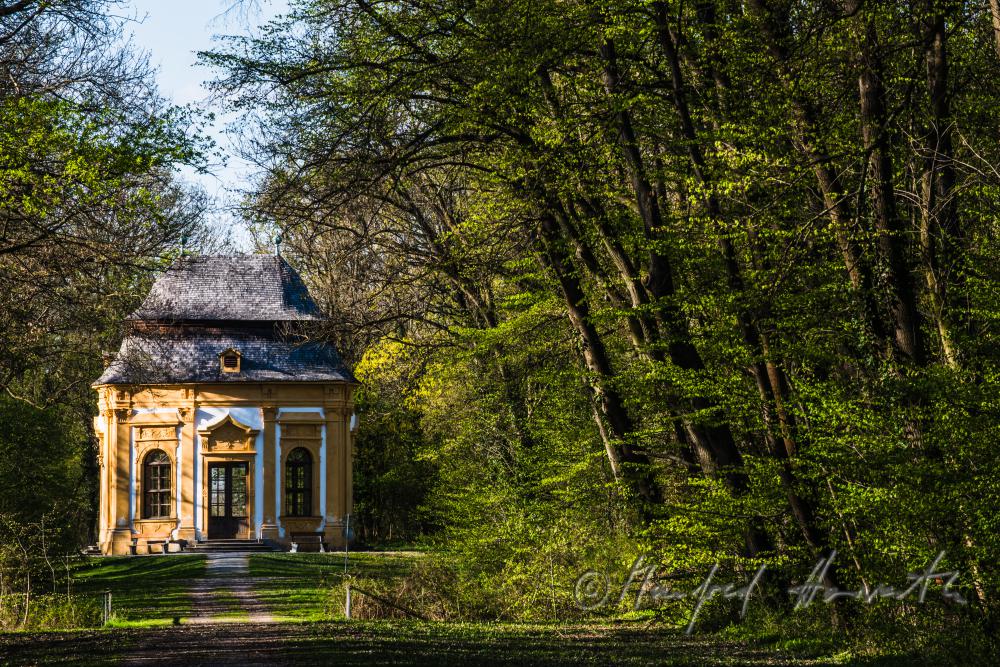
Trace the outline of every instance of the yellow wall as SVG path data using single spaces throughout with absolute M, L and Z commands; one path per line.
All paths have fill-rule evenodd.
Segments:
M 106 385 L 98 387 L 100 412 L 94 423 L 99 437 L 100 488 L 99 535 L 101 551 L 106 554 L 127 554 L 134 538 L 143 554 L 147 540 L 175 539 L 191 541 L 207 538 L 207 470 L 209 461 L 249 461 L 249 534 L 284 545 L 291 543 L 292 533 L 323 531 L 326 541 L 334 546 L 343 546 L 343 524 L 352 507 L 352 479 L 353 437 L 350 420 L 354 410 L 352 383 L 237 383 L 211 385 L 134 386 Z M 312 517 L 283 517 L 284 459 L 294 446 L 304 446 L 313 457 Z M 166 452 L 171 464 L 171 500 L 169 517 L 149 519 L 142 516 L 142 463 L 147 453 L 156 448 Z M 257 476 L 258 461 L 262 461 L 262 480 Z

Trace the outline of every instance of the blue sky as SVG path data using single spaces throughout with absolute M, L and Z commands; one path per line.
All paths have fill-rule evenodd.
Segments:
M 131 0 L 131 9 L 126 13 L 138 20 L 129 24 L 135 46 L 149 54 L 150 64 L 158 69 L 158 81 L 162 95 L 177 104 L 191 104 L 216 113 L 217 121 L 210 130 L 221 151 L 227 156 L 227 164 L 213 166 L 211 175 L 199 175 L 190 170 L 182 171 L 182 177 L 198 183 L 217 201 L 218 209 L 212 214 L 214 223 L 232 232 L 232 238 L 240 250 L 250 250 L 251 239 L 242 225 L 224 210 L 233 198 L 233 192 L 245 186 L 250 172 L 249 166 L 238 159 L 225 132 L 226 124 L 235 120 L 222 114 L 219 107 L 210 107 L 203 83 L 212 77 L 212 70 L 196 66 L 196 51 L 211 49 L 214 35 L 247 33 L 270 18 L 287 10 L 287 0 Z

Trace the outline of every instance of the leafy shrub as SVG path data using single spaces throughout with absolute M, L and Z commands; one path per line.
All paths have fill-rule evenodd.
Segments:
M 28 630 L 49 630 L 100 627 L 103 622 L 103 611 L 101 596 L 81 596 L 49 593 L 30 597 L 26 615 L 23 595 L 9 595 L 0 600 L 0 628 L 7 630 L 13 629 Z

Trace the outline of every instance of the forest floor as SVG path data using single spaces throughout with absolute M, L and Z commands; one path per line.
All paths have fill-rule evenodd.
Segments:
M 861 662 L 803 658 L 768 647 L 710 637 L 687 637 L 675 631 L 599 626 L 537 626 L 533 625 L 432 623 L 413 621 L 343 621 L 294 623 L 228 623 L 155 628 L 113 628 L 109 630 L 0 636 L 0 659 L 4 664 L 147 665 L 155 664 L 218 665 L 484 665 L 797 665 L 867 664 L 884 666 L 914 664 L 906 660 Z
M 343 620 L 344 554 L 335 554 L 282 554 L 161 556 L 93 559 L 76 570 L 73 586 L 78 593 L 112 590 L 114 617 L 108 628 L 93 630 L 0 634 L 0 665 L 72 664 L 303 665 L 521 665 L 649 665 L 912 665 L 916 656 L 865 660 L 782 647 L 769 642 L 705 635 L 688 637 L 678 630 L 629 624 L 544 624 L 454 623 L 395 620 Z M 351 553 L 347 569 L 353 576 L 393 578 L 406 572 L 421 555 L 411 552 Z

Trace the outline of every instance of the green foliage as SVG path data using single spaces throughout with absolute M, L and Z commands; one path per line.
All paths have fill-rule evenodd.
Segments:
M 928 627 L 986 637 L 997 622 L 997 423 L 997 186 L 997 39 L 989 6 L 932 0 L 913 3 L 667 2 L 357 2 L 350 0 L 301 0 L 255 38 L 230 39 L 204 58 L 223 72 L 216 88 L 260 120 L 247 134 L 249 157 L 263 167 L 259 189 L 248 201 L 256 224 L 281 228 L 315 288 L 350 323 L 335 334 L 352 340 L 365 387 L 359 496 L 369 515 L 381 504 L 434 534 L 444 552 L 420 575 L 440 590 L 443 615 L 530 619 L 568 614 L 566 584 L 574 568 L 623 568 L 641 553 L 693 586 L 708 566 L 743 574 L 766 562 L 774 576 L 767 612 L 797 619 L 780 588 L 806 580 L 819 556 L 837 550 L 833 578 L 843 588 L 896 584 L 944 551 L 970 607 L 901 605 L 880 617 L 858 602 L 838 606 L 840 627 L 871 627 L 875 638 L 912 632 L 924 646 L 935 644 Z M 729 606 L 716 602 L 711 628 L 736 620 Z
M 100 627 L 103 623 L 102 599 L 98 596 L 67 596 L 57 592 L 33 597 L 30 601 L 26 624 L 21 623 L 22 605 L 23 600 L 16 596 L 4 597 L 0 602 L 0 628 L 6 629 L 15 628 L 25 631 L 88 628 Z
M 85 474 L 85 456 L 88 451 L 88 434 L 67 410 L 59 408 L 40 409 L 8 397 L 0 396 L 0 514 L 22 523 L 40 522 L 49 512 L 59 514 L 69 527 L 79 530 L 75 524 L 85 513 L 89 490 Z
M 5 83 L 0 90 L 0 458 L 0 499 L 5 555 L 21 563 L 24 576 L 40 567 L 38 559 L 69 553 L 93 539 L 97 461 L 91 421 L 96 406 L 90 385 L 101 372 L 101 355 L 117 346 L 122 320 L 148 288 L 151 273 L 173 258 L 186 237 L 189 249 L 206 246 L 212 237 L 200 219 L 207 200 L 175 180 L 175 170 L 181 163 L 201 168 L 207 143 L 199 134 L 197 118 L 189 111 L 167 105 L 156 93 L 150 69 L 124 38 L 125 24 L 112 0 L 74 0 L 70 2 L 9 2 L 0 13 L 0 66 Z
M 65 590 L 67 558 L 86 537 L 90 495 L 85 459 L 89 449 L 88 437 L 68 409 L 56 408 L 39 409 L 9 397 L 0 396 L 0 570 L 4 574 L 0 580 L 0 627 L 74 627 L 78 624 L 87 625 L 92 614 L 86 601 L 75 601 L 64 596 L 37 597 L 38 593 Z
M 405 347 L 396 344 L 388 343 L 368 351 L 356 370 L 357 377 L 364 385 L 356 397 L 357 409 L 366 426 L 358 435 L 354 463 L 356 503 L 354 507 L 357 537 L 364 543 L 380 545 L 411 541 L 432 530 L 433 516 L 422 513 L 422 507 L 435 475 L 435 465 L 423 456 L 425 449 L 419 412 L 409 407 L 412 397 L 407 395 L 407 379 L 408 360 Z

